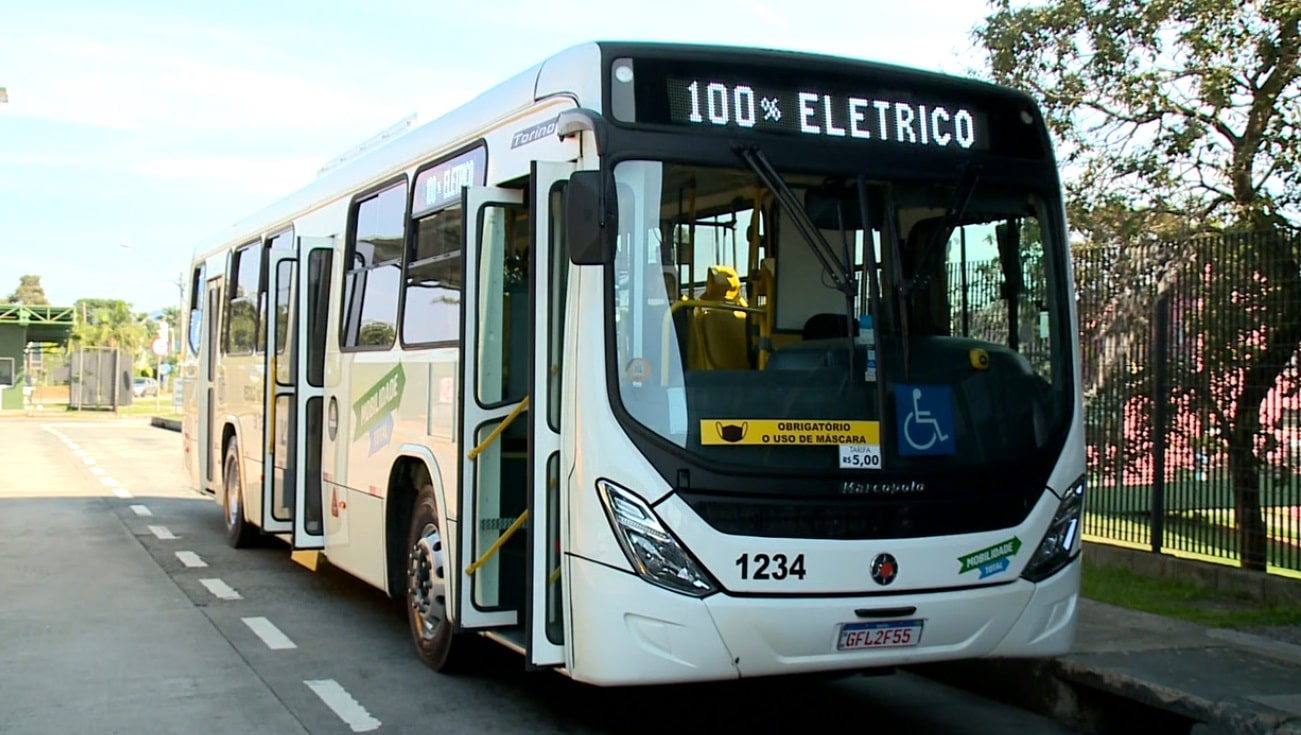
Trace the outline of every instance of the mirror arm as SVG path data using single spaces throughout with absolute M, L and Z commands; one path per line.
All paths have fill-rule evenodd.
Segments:
M 599 113 L 587 108 L 573 108 L 560 112 L 557 118 L 556 133 L 561 140 L 577 135 L 585 131 L 592 132 L 596 139 L 598 154 L 605 151 L 608 134 L 608 123 Z

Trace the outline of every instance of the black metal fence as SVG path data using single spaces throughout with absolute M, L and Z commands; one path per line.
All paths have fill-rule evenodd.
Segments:
M 1080 249 L 1073 253 L 1081 326 L 1082 370 L 1090 479 L 1084 533 L 1097 539 L 1239 563 L 1250 568 L 1301 570 L 1301 375 L 1298 370 L 1301 329 L 1301 271 L 1296 237 L 1258 233 L 1207 237 L 1138 247 Z

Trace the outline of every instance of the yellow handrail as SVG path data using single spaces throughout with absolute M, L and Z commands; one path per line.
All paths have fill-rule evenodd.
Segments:
M 507 416 L 505 420 L 494 429 L 482 442 L 467 453 L 467 458 L 473 461 L 495 441 L 506 428 L 526 409 L 529 402 L 529 397 L 525 396 L 517 407 Z
M 466 568 L 466 574 L 472 575 L 496 553 L 500 550 L 501 546 L 523 525 L 529 514 L 526 508 L 510 527 L 507 528 L 502 534 L 481 557 Z
M 267 453 L 274 455 L 276 436 L 276 406 L 278 402 L 275 398 L 275 391 L 273 387 L 272 392 L 272 399 L 269 408 L 269 428 L 264 427 L 265 434 L 267 441 Z M 276 381 L 277 367 L 277 358 L 273 354 L 270 359 L 270 373 L 265 379 L 273 383 Z

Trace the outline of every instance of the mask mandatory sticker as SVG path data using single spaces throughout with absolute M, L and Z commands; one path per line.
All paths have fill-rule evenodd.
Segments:
M 879 445 L 879 422 L 873 421 L 728 419 L 703 419 L 700 423 L 701 444 L 709 446 L 728 445 L 789 445 L 793 446 L 832 445 Z

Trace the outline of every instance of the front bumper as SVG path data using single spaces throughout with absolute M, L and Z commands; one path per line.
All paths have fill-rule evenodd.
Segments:
M 625 571 L 571 556 L 572 589 L 593 591 L 573 600 L 573 660 L 569 672 L 577 680 L 602 685 L 674 683 L 882 667 L 978 657 L 1046 657 L 1068 652 L 1074 642 L 1080 566 L 1078 558 L 1056 575 L 1036 585 L 1020 579 L 1004 584 L 935 593 L 904 592 L 890 596 L 828 597 L 741 597 L 717 594 L 701 600 L 662 590 Z M 925 621 L 918 646 L 838 652 L 835 646 L 842 623 L 861 622 L 856 609 L 916 606 L 916 612 L 906 617 Z

